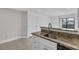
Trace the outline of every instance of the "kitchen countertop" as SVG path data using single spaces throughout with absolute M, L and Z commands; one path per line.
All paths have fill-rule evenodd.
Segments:
M 46 36 L 47 32 L 38 31 L 40 32 L 36 32 L 32 33 L 32 34 L 45 39 L 51 41 L 62 45 L 73 50 L 79 50 L 79 38 L 75 39 L 74 38 L 70 39 L 71 38 L 65 38 L 61 36 L 59 37 L 58 35 L 56 39 L 52 38 L 51 38 L 44 36 L 45 34 Z M 46 30 L 46 28 L 44 27 L 41 28 Z M 74 31 L 74 36 L 76 34 Z M 66 32 L 68 33 L 67 30 Z M 70 34 L 72 34 L 71 32 Z M 57 29 L 57 31 L 58 31 L 58 30 Z M 77 35 L 78 35 L 78 34 L 77 33 Z
M 71 30 L 58 28 L 53 28 L 49 30 L 53 31 L 62 32 L 72 34 L 79 35 L 79 31 L 77 30 Z M 41 29 L 48 30 L 48 27 L 41 27 Z

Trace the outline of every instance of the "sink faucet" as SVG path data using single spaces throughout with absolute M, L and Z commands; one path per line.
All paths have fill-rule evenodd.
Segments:
M 48 25 L 48 37 L 51 38 L 52 36 L 52 31 L 51 33 L 52 25 L 50 22 Z

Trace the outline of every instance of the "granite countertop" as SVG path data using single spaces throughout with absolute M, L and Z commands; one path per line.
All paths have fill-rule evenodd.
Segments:
M 72 34 L 79 35 L 79 31 L 77 30 L 71 30 L 58 28 L 53 28 L 49 30 L 53 31 L 62 32 Z M 48 27 L 40 27 L 41 29 L 48 30 Z
M 50 38 L 43 35 L 46 35 L 48 33 L 44 32 L 43 33 L 40 31 L 38 32 L 36 32 L 32 33 L 32 34 L 45 39 L 53 42 L 58 43 L 64 46 L 74 50 L 79 50 L 79 39 L 73 39 L 75 38 L 70 39 L 61 37 L 57 37 L 57 39 Z

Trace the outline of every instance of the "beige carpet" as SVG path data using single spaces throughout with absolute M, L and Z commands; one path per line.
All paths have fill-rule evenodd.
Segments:
M 20 39 L 9 42 L 1 44 L 0 45 L 0 50 L 31 50 L 31 41 L 29 39 L 25 39 L 24 38 Z

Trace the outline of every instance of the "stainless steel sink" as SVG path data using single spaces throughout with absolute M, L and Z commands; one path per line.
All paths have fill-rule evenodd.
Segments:
M 43 36 L 54 39 L 57 39 L 56 35 L 52 34 L 53 33 L 49 34 L 47 32 L 47 34 Z

